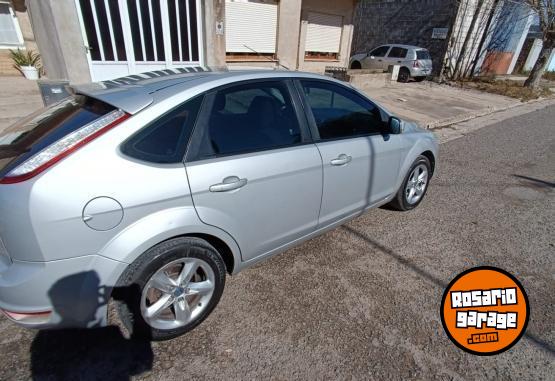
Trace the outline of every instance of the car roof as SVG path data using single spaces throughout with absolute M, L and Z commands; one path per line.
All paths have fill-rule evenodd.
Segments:
M 157 102 L 159 97 L 155 96 L 157 92 L 163 92 L 163 97 L 166 98 L 177 94 L 196 86 L 214 84 L 214 87 L 243 80 L 279 78 L 313 78 L 333 80 L 329 77 L 318 74 L 279 70 L 240 70 L 234 71 L 214 70 L 198 67 L 184 68 L 169 69 L 132 75 L 112 80 L 75 86 L 73 88 L 74 93 L 88 96 L 102 101 L 131 114 L 135 114 L 153 103 Z
M 412 45 L 398 44 L 385 44 L 380 46 L 387 46 L 404 48 L 408 49 L 421 50 L 426 50 L 428 49 Z

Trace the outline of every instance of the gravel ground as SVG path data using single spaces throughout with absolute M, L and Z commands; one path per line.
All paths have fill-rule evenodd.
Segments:
M 164 343 L 136 343 L 125 339 L 116 327 L 85 331 L 38 333 L 21 329 L 0 317 L 0 379 L 141 379 L 330 379 L 552 379 L 555 372 L 554 286 L 555 276 L 555 110 L 554 106 L 487 127 L 441 146 L 441 162 L 426 199 L 416 211 L 402 213 L 381 209 L 374 210 L 346 225 L 228 279 L 226 290 L 219 306 L 205 322 L 186 336 Z M 531 316 L 526 335 L 509 351 L 493 357 L 474 356 L 461 351 L 450 342 L 440 325 L 439 308 L 443 290 L 451 279 L 464 270 L 479 265 L 494 265 L 509 271 L 519 279 L 530 297 Z

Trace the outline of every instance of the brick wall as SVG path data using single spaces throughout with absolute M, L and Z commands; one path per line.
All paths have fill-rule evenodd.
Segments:
M 454 0 L 359 0 L 356 6 L 354 21 L 354 34 L 352 48 L 352 53 L 368 52 L 372 48 L 382 44 L 393 43 L 414 45 L 429 49 L 434 63 L 434 73 L 439 73 L 449 40 L 432 39 L 433 28 L 452 28 L 458 11 L 458 1 Z

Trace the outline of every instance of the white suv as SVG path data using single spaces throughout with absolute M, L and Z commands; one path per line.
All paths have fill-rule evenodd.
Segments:
M 428 50 L 419 47 L 407 45 L 383 45 L 374 49 L 367 53 L 356 54 L 351 57 L 349 67 L 352 69 L 376 69 L 387 70 L 390 65 L 397 65 L 401 66 L 398 79 L 401 82 L 407 82 L 412 78 L 418 81 L 422 81 L 432 73 L 432 60 Z

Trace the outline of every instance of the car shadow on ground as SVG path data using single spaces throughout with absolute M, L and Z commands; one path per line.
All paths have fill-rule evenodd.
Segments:
M 116 298 L 139 291 L 132 287 L 124 287 L 110 288 L 100 285 L 100 278 L 94 270 L 74 274 L 61 279 L 49 289 L 48 294 L 55 312 L 61 319 L 59 326 L 67 329 L 39 331 L 31 345 L 31 372 L 33 380 L 74 380 L 128 380 L 133 376 L 139 375 L 152 369 L 153 353 L 150 340 L 143 338 L 125 338 L 118 326 L 102 327 L 97 313 L 98 309 L 106 307 L 110 294 Z M 93 327 L 88 329 L 72 328 L 70 327 Z
M 125 338 L 118 327 L 111 326 L 105 328 L 40 331 L 33 340 L 31 347 L 31 372 L 33 380 L 129 380 L 133 376 L 139 375 L 152 369 L 153 359 L 153 352 L 149 341 L 130 339 Z

